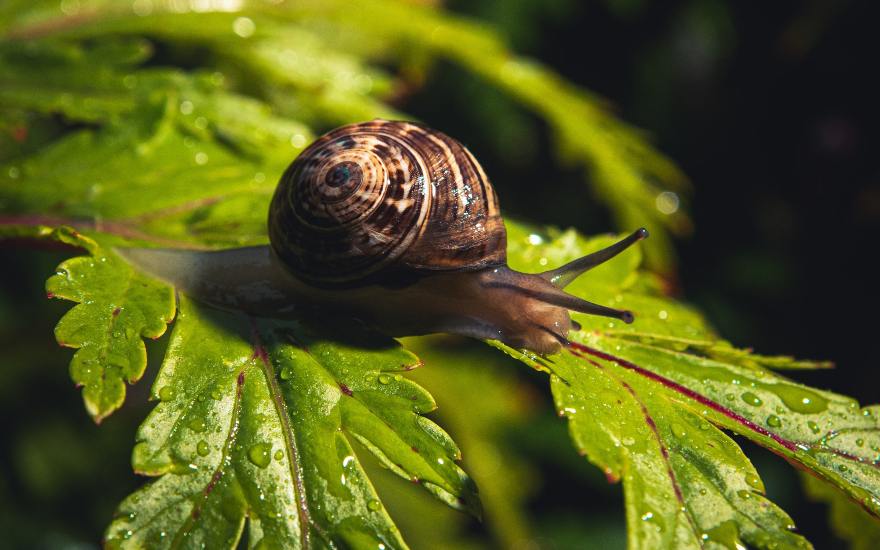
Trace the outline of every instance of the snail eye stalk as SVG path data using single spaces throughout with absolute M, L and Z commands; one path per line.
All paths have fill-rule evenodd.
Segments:
M 558 288 L 564 288 L 584 273 L 616 256 L 637 242 L 648 237 L 648 231 L 644 228 L 640 228 L 625 238 L 603 249 L 572 261 L 556 269 L 541 273 L 540 276 Z
M 541 296 L 542 300 L 551 304 L 582 313 L 614 318 L 618 319 L 627 324 L 633 323 L 634 317 L 631 311 L 625 310 L 620 310 L 593 303 L 560 290 L 552 294 L 545 294 Z

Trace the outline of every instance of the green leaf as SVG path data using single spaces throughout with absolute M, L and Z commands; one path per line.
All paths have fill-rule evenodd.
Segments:
M 764 497 L 762 481 L 738 447 L 719 427 L 749 438 L 843 489 L 849 496 L 870 510 L 880 494 L 880 407 L 861 408 L 851 399 L 791 382 L 764 367 L 793 365 L 786 359 L 753 357 L 746 351 L 706 354 L 705 349 L 730 349 L 726 343 L 715 344 L 714 334 L 697 313 L 659 294 L 638 278 L 639 251 L 634 249 L 597 268 L 570 287 L 572 292 L 601 304 L 632 309 L 637 320 L 629 326 L 593 316 L 575 315 L 583 330 L 572 333 L 572 346 L 547 359 L 500 346 L 513 356 L 551 375 L 551 387 L 559 414 L 568 418 L 572 438 L 580 451 L 612 479 L 623 479 L 631 548 L 699 547 L 709 539 L 731 548 L 743 542 L 758 547 L 801 548 L 809 545 L 802 537 L 791 532 L 792 520 Z M 603 238 L 586 241 L 569 232 L 550 238 L 509 224 L 511 265 L 536 272 L 606 245 L 610 240 Z M 873 513 L 880 516 L 880 508 L 873 506 Z
M 146 104 L 126 125 L 110 125 L 100 130 L 86 130 L 70 134 L 30 157 L 4 165 L 0 171 L 0 210 L 14 215 L 2 220 L 3 225 L 41 224 L 50 226 L 71 225 L 82 231 L 106 235 L 112 242 L 176 246 L 233 245 L 265 242 L 265 213 L 277 175 L 302 146 L 309 131 L 294 123 L 270 123 L 276 119 L 258 116 L 260 107 L 226 95 L 203 101 L 193 94 L 178 96 L 195 104 L 194 111 L 213 113 L 211 126 L 196 119 L 193 124 L 206 127 L 201 135 L 189 127 L 189 116 L 181 115 L 174 97 L 159 104 Z M 242 150 L 261 144 L 274 151 L 270 160 L 243 157 Z M 262 133 L 251 131 L 251 125 L 264 125 Z M 249 122 L 234 118 L 234 112 L 248 118 Z
M 466 451 L 464 465 L 479 484 L 486 525 L 498 547 L 510 548 L 532 538 L 529 519 L 525 513 L 525 501 L 532 491 L 532 480 L 536 473 L 516 455 L 506 437 L 517 432 L 528 419 L 531 406 L 526 398 L 528 389 L 515 379 L 514 372 L 506 369 L 509 365 L 490 350 L 457 337 L 431 336 L 403 339 L 402 343 L 424 361 L 425 367 L 414 371 L 413 379 L 430 388 L 439 405 L 437 417 Z
M 247 517 L 249 546 L 302 547 L 324 545 L 400 547 L 404 544 L 360 466 L 358 454 L 369 450 L 394 472 L 419 484 L 450 506 L 478 513 L 479 505 L 474 484 L 454 462 L 460 458 L 458 448 L 438 426 L 420 415 L 436 407 L 427 392 L 400 374 L 418 365 L 416 357 L 387 339 L 346 330 L 348 343 L 330 340 L 298 323 L 248 318 L 240 314 L 216 312 L 183 299 L 167 354 L 153 388 L 153 397 L 162 400 L 140 428 L 133 458 L 135 471 L 160 478 L 127 498 L 107 533 L 108 546 L 171 547 L 184 543 L 188 546 L 235 547 Z
M 142 377 L 146 366 L 146 350 L 142 338 L 159 338 L 173 318 L 175 305 L 173 289 L 136 271 L 117 255 L 103 249 L 94 241 L 71 230 L 60 229 L 49 237 L 64 243 L 84 248 L 90 252 L 89 256 L 75 257 L 60 264 L 55 275 L 47 279 L 46 288 L 48 297 L 70 300 L 78 304 L 62 317 L 55 330 L 56 339 L 60 345 L 77 349 L 70 365 L 70 375 L 76 384 L 83 387 L 83 399 L 87 410 L 97 423 L 122 405 L 125 395 L 125 382 L 134 383 Z
M 5 108 L 16 107 L 43 113 L 63 113 L 73 119 L 91 122 L 105 120 L 133 110 L 137 105 L 137 98 L 132 92 L 133 77 L 128 72 L 132 66 L 148 57 L 150 52 L 149 44 L 143 41 L 118 42 L 109 40 L 97 46 L 86 48 L 67 43 L 54 43 L 0 44 L 0 100 Z
M 604 101 L 570 84 L 536 61 L 516 56 L 489 27 L 433 8 L 398 0 L 376 0 L 354 3 L 342 0 L 280 2 L 271 6 L 261 2 L 243 2 L 232 5 L 179 6 L 165 1 L 131 5 L 105 0 L 97 0 L 84 7 L 72 4 L 66 14 L 50 2 L 10 8 L 6 17 L 0 16 L 0 38 L 16 48 L 19 42 L 38 38 L 76 40 L 93 39 L 110 35 L 151 36 L 186 48 L 201 43 L 218 57 L 210 60 L 237 74 L 285 113 L 316 124 L 331 125 L 377 117 L 399 118 L 398 111 L 378 99 L 395 90 L 383 68 L 390 58 L 398 63 L 402 74 L 415 49 L 428 57 L 452 60 L 546 120 L 555 136 L 561 158 L 584 169 L 598 199 L 607 204 L 621 229 L 647 225 L 655 238 L 646 245 L 651 265 L 666 273 L 673 270 L 671 236 L 690 232 L 690 220 L 678 203 L 689 188 L 685 177 L 669 159 L 652 149 L 642 133 L 613 117 Z M 248 30 L 234 26 L 244 18 Z M 43 102 L 63 102 L 48 96 Z M 18 87 L 26 91 L 31 81 Z
M 844 493 L 829 485 L 809 475 L 803 475 L 802 479 L 805 492 L 809 498 L 828 504 L 831 525 L 837 535 L 850 543 L 851 550 L 871 550 L 880 547 L 880 524 L 873 515 L 847 497 Z
M 313 135 L 299 120 L 319 127 L 376 116 L 397 116 L 390 93 L 411 86 L 408 65 L 414 57 L 451 59 L 548 121 L 563 158 L 585 168 L 599 197 L 609 205 L 621 227 L 648 224 L 654 236 L 646 248 L 653 267 L 670 270 L 668 233 L 686 232 L 690 223 L 682 210 L 660 202 L 687 191 L 683 176 L 639 134 L 609 114 L 604 102 L 562 80 L 542 65 L 514 55 L 491 29 L 430 7 L 386 0 L 358 3 L 331 1 L 212 3 L 10 0 L 0 7 L 0 110 L 13 141 L 24 141 L 31 121 L 52 127 L 38 142 L 62 136 L 33 155 L 34 143 L 0 154 L 0 237 L 44 240 L 84 249 L 90 254 L 67 261 L 47 284 L 50 294 L 80 302 L 58 324 L 59 341 L 78 348 L 71 369 L 92 415 L 99 421 L 122 403 L 126 384 L 144 374 L 143 336 L 157 337 L 174 314 L 173 290 L 134 271 L 112 252 L 117 245 L 217 247 L 265 243 L 265 208 L 279 173 Z M 475 511 L 477 498 L 468 477 L 453 463 L 459 453 L 447 435 L 419 414 L 434 406 L 430 396 L 397 373 L 416 360 L 392 343 L 348 327 L 318 328 L 203 309 L 183 299 L 183 311 L 153 393 L 162 400 L 140 430 L 134 460 L 137 471 L 160 478 L 128 499 L 108 532 L 109 544 L 125 546 L 197 544 L 234 546 L 248 516 L 250 545 L 294 546 L 331 541 L 344 545 L 403 544 L 354 456 L 369 450 L 394 472 L 419 483 L 449 505 Z M 850 399 L 796 384 L 768 369 L 823 368 L 830 364 L 756 355 L 721 340 L 698 313 L 662 295 L 662 280 L 638 271 L 640 252 L 634 249 L 571 285 L 572 292 L 607 305 L 631 308 L 639 317 L 633 326 L 577 314 L 583 329 L 571 337 L 576 344 L 550 359 L 505 350 L 549 374 L 558 411 L 569 417 L 573 439 L 591 461 L 624 484 L 632 547 L 686 547 L 710 544 L 803 547 L 806 541 L 788 530 L 791 520 L 763 496 L 760 479 L 742 452 L 718 427 L 749 437 L 836 486 L 874 515 L 878 515 L 878 407 L 862 409 Z M 510 224 L 510 260 L 514 269 L 540 271 L 607 243 L 607 239 L 584 240 L 572 232 L 533 233 Z M 523 497 L 499 484 L 488 495 L 493 510 L 513 518 L 502 502 Z M 460 392 L 478 401 L 482 384 L 473 378 Z M 154 44 L 164 55 L 151 59 Z
M 597 197 L 610 207 L 620 228 L 631 229 L 646 224 L 655 238 L 646 245 L 651 265 L 663 272 L 670 272 L 673 267 L 670 233 L 680 235 L 690 232 L 691 221 L 679 204 L 679 195 L 688 191 L 688 181 L 670 160 L 650 147 L 641 132 L 621 122 L 608 112 L 605 102 L 565 81 L 538 62 L 515 55 L 492 30 L 483 25 L 424 6 L 418 7 L 406 2 L 379 0 L 354 4 L 342 1 L 322 2 L 315 5 L 296 3 L 289 15 L 296 20 L 317 13 L 344 26 L 351 33 L 372 33 L 392 42 L 416 46 L 431 53 L 454 61 L 536 113 L 548 122 L 558 142 L 557 148 L 564 159 L 586 170 Z M 404 48 L 388 47 L 390 52 L 408 51 Z M 673 203 L 660 205 L 665 199 Z

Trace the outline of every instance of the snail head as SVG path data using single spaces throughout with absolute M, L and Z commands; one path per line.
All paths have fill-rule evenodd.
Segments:
M 570 311 L 613 318 L 628 324 L 633 322 L 634 317 L 631 311 L 611 308 L 582 299 L 562 290 L 581 275 L 616 256 L 637 242 L 648 236 L 647 229 L 641 228 L 625 238 L 603 249 L 572 261 L 558 268 L 537 274 L 524 274 L 503 266 L 480 274 L 479 286 L 491 297 L 481 299 L 482 306 L 497 310 L 497 315 L 491 312 L 483 313 L 497 329 L 498 333 L 495 337 L 512 346 L 526 348 L 542 353 L 552 353 L 568 343 L 567 334 L 570 329 L 579 327 L 570 317 Z

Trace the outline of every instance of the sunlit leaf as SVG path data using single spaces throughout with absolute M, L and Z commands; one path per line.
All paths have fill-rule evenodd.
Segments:
M 712 346 L 691 346 L 687 341 L 712 342 L 716 337 L 697 313 L 656 293 L 640 288 L 637 277 L 638 251 L 633 250 L 591 272 L 569 288 L 576 293 L 599 303 L 633 310 L 637 320 L 629 326 L 597 317 L 575 315 L 584 329 L 572 334 L 573 343 L 559 354 L 544 358 L 504 348 L 513 356 L 551 375 L 551 387 L 559 414 L 568 418 L 572 439 L 583 454 L 614 480 L 623 479 L 631 547 L 662 548 L 699 547 L 710 539 L 728 547 L 744 543 L 761 548 L 806 547 L 809 543 L 793 532 L 791 519 L 765 498 L 762 480 L 736 444 L 718 428 L 727 429 L 763 445 L 837 486 L 870 509 L 880 494 L 880 442 L 877 406 L 861 409 L 853 399 L 800 385 L 768 370 L 763 366 L 793 366 L 787 359 L 754 358 L 742 350 L 725 354 L 706 354 Z M 569 232 L 552 239 L 511 226 L 511 261 L 521 268 L 535 271 L 608 244 L 608 239 L 584 240 Z
M 121 406 L 125 397 L 125 383 L 135 383 L 143 376 L 147 360 L 143 338 L 159 338 L 174 317 L 175 303 L 172 288 L 136 271 L 122 259 L 93 240 L 69 228 L 54 229 L 44 226 L 0 226 L 0 235 L 9 237 L 39 239 L 87 250 L 89 255 L 76 257 L 62 263 L 45 284 L 48 297 L 69 300 L 77 303 L 59 322 L 54 332 L 59 345 L 77 349 L 70 364 L 70 375 L 74 382 L 83 388 L 83 399 L 87 410 L 97 423 Z
M 803 483 L 806 494 L 811 498 L 828 504 L 831 525 L 837 535 L 849 542 L 851 550 L 871 550 L 880 547 L 880 522 L 862 506 L 848 498 L 843 492 L 809 475 L 803 475 Z M 878 504 L 874 502 L 875 510 Z
M 127 498 L 106 535 L 109 546 L 172 547 L 178 546 L 234 547 L 247 521 L 248 546 L 295 547 L 325 545 L 402 547 L 403 542 L 360 465 L 354 443 L 377 456 L 392 471 L 419 484 L 451 506 L 477 513 L 479 505 L 473 483 L 455 463 L 460 453 L 450 438 L 437 426 L 420 415 L 436 407 L 429 394 L 401 374 L 419 364 L 415 357 L 390 341 L 374 336 L 348 334 L 349 344 L 332 341 L 296 323 L 250 318 L 240 314 L 220 313 L 183 300 L 166 357 L 151 393 L 160 401 L 140 429 L 133 456 L 135 471 L 160 478 Z

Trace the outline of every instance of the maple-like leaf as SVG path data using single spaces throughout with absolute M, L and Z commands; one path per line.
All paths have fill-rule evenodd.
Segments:
M 234 547 L 248 521 L 249 546 L 280 547 L 326 545 L 403 547 L 403 541 L 362 469 L 357 454 L 369 451 L 396 473 L 417 483 L 451 506 L 478 514 L 479 506 L 474 485 L 455 463 L 460 454 L 455 444 L 437 425 L 420 415 L 436 407 L 429 394 L 401 374 L 419 364 L 416 357 L 388 339 L 348 332 L 348 344 L 328 339 L 298 323 L 248 317 L 242 314 L 217 312 L 183 299 L 166 356 L 151 393 L 160 401 L 139 430 L 133 456 L 135 471 L 160 478 L 124 500 L 107 534 L 108 546 L 163 547 Z
M 46 285 L 51 296 L 77 302 L 55 329 L 60 343 L 78 348 L 70 365 L 91 415 L 99 421 L 123 404 L 126 383 L 136 383 L 145 372 L 144 338 L 157 338 L 180 310 L 152 395 L 160 401 L 140 429 L 133 459 L 136 471 L 158 478 L 125 501 L 107 533 L 108 546 L 236 546 L 247 520 L 249 545 L 298 547 L 321 545 L 401 547 L 404 543 L 360 466 L 366 451 L 456 509 L 479 510 L 474 485 L 456 464 L 458 449 L 441 429 L 422 415 L 434 406 L 427 393 L 404 376 L 417 358 L 387 338 L 347 324 L 323 328 L 303 319 L 276 320 L 208 309 L 130 267 L 114 251 L 115 245 L 212 248 L 266 243 L 266 205 L 282 169 L 322 127 L 356 119 L 397 115 L 384 96 L 396 87 L 387 61 L 417 54 L 451 59 L 541 115 L 559 138 L 560 152 L 591 171 L 593 185 L 624 226 L 648 221 L 654 233 L 653 266 L 669 268 L 668 242 L 655 229 L 687 230 L 684 213 L 657 214 L 658 192 L 685 189 L 681 174 L 631 129 L 607 113 L 601 102 L 535 63 L 513 56 L 492 31 L 433 9 L 394 1 L 199 4 L 199 14 L 172 2 L 69 2 L 13 0 L 0 8 L 0 116 L 19 147 L 0 156 L 0 237 L 57 243 L 87 253 L 62 263 Z M 670 548 L 725 546 L 803 547 L 809 544 L 792 530 L 790 518 L 764 496 L 760 476 L 724 429 L 751 439 L 837 487 L 867 512 L 858 521 L 880 514 L 880 446 L 877 407 L 861 408 L 852 399 L 799 385 L 774 370 L 830 367 L 825 363 L 761 356 L 720 339 L 698 312 L 662 294 L 662 280 L 639 269 L 642 255 L 635 249 L 596 269 L 569 287 L 577 295 L 638 314 L 633 326 L 576 314 L 583 327 L 561 353 L 547 358 L 505 348 L 509 354 L 549 374 L 557 410 L 568 419 L 575 446 L 612 479 L 623 479 L 631 547 Z M 572 232 L 544 234 L 510 223 L 509 258 L 513 268 L 540 272 L 603 245 L 607 238 L 586 240 Z M 157 41 L 169 50 L 194 44 L 212 53 L 202 67 L 186 71 L 150 57 Z M 24 121 L 36 121 L 48 130 L 30 141 Z M 517 491 L 506 487 L 489 498 L 513 500 Z
M 753 357 L 744 350 L 735 351 L 717 337 L 696 312 L 657 293 L 636 270 L 640 255 L 635 249 L 585 275 L 569 288 L 575 293 L 602 304 L 630 309 L 637 315 L 633 325 L 577 314 L 582 330 L 571 333 L 572 343 L 559 354 L 544 358 L 498 345 L 515 357 L 548 374 L 559 415 L 568 418 L 572 440 L 585 457 L 605 471 L 610 480 L 623 480 L 631 548 L 700 548 L 710 540 L 730 548 L 745 543 L 760 548 L 804 548 L 810 544 L 795 532 L 791 519 L 764 496 L 763 482 L 735 442 L 718 428 L 730 430 L 768 448 L 835 485 L 876 516 L 880 514 L 880 407 L 861 408 L 850 398 L 800 385 L 765 368 L 803 366 L 803 362 L 778 358 Z M 586 240 L 569 231 L 549 238 L 509 224 L 511 265 L 534 272 L 607 245 L 609 238 Z M 725 353 L 706 353 L 721 348 Z

